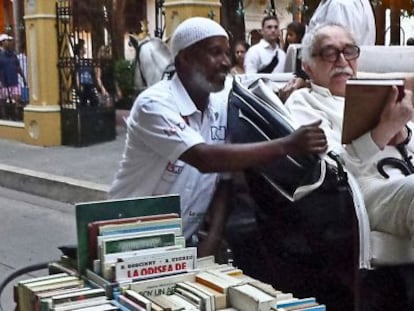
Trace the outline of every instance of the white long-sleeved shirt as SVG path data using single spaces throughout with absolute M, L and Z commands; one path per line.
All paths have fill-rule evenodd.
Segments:
M 245 55 L 244 66 L 246 73 L 257 73 L 271 62 L 276 52 L 278 56 L 278 62 L 274 69 L 273 69 L 272 73 L 280 72 L 284 72 L 284 68 L 285 64 L 286 56 L 285 52 L 276 45 L 274 49 L 270 43 L 263 39 L 261 39 L 258 43 L 249 48 Z
M 356 139 L 350 144 L 345 147 L 341 144 L 342 125 L 345 102 L 344 97 L 333 96 L 328 89 L 312 84 L 310 88 L 300 89 L 291 94 L 285 105 L 292 115 L 297 124 L 308 124 L 317 120 L 322 120 L 321 127 L 327 136 L 328 144 L 328 151 L 334 151 L 342 156 L 346 167 L 356 178 L 361 189 L 370 219 L 371 228 L 404 237 L 409 236 L 414 237 L 414 175 L 406 176 L 397 168 L 388 167 L 385 169 L 390 178 L 385 178 L 378 172 L 377 165 L 378 161 L 386 157 L 403 158 L 394 146 L 386 146 L 383 151 L 376 145 L 369 132 Z M 412 139 L 407 146 L 409 154 L 413 156 L 414 146 L 414 139 Z M 410 121 L 408 125 L 412 130 L 414 125 Z
M 376 35 L 376 25 L 372 7 L 369 0 L 322 0 L 313 15 L 309 23 L 308 30 L 313 29 L 318 24 L 329 22 L 333 22 L 341 24 L 347 28 L 354 36 L 358 45 L 375 45 Z

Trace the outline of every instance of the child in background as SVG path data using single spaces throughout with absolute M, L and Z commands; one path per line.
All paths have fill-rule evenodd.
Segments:
M 286 35 L 284 44 L 285 43 L 283 48 L 285 52 L 286 52 L 290 44 L 294 44 L 301 43 L 303 37 L 306 29 L 304 25 L 295 21 L 292 21 L 294 22 L 289 23 L 286 30 L 287 31 Z

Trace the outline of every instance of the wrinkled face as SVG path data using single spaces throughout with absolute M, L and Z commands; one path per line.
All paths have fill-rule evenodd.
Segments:
M 297 34 L 292 30 L 287 30 L 287 35 L 286 40 L 289 44 L 300 43 L 299 40 L 299 38 Z
M 217 92 L 223 89 L 226 77 L 231 67 L 230 52 L 230 47 L 227 38 L 220 36 L 216 36 L 201 41 L 186 50 L 186 59 L 190 67 L 190 75 L 192 76 L 187 78 L 190 80 L 203 90 L 207 92 Z
M 305 70 L 313 82 L 320 86 L 328 88 L 333 95 L 340 96 L 345 96 L 346 81 L 356 74 L 357 70 L 357 59 L 359 55 L 359 49 L 347 33 L 341 27 L 335 26 L 328 26 L 320 30 L 317 42 L 316 42 L 311 61 L 303 64 Z
M 263 39 L 270 43 L 276 43 L 280 36 L 279 22 L 275 20 L 271 19 L 266 21 L 265 22 L 262 28 L 262 33 Z
M 244 63 L 244 59 L 246 51 L 246 49 L 244 45 L 242 44 L 237 44 L 235 47 L 235 55 L 236 63 L 242 65 Z

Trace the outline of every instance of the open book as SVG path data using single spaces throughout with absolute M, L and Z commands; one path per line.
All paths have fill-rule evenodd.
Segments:
M 347 80 L 342 135 L 342 143 L 347 144 L 371 130 L 378 124 L 379 120 L 388 96 L 391 91 L 392 86 L 397 86 L 399 90 L 398 102 L 404 95 L 404 89 L 414 89 L 414 75 L 401 73 L 393 73 L 389 74 L 373 74 L 371 75 L 365 74 L 356 79 Z

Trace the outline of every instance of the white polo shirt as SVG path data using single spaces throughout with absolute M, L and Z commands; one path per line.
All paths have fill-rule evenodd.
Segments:
M 231 83 L 227 83 L 224 91 L 210 94 L 210 102 L 204 114 L 198 111 L 182 84 L 177 75 L 170 80 L 164 80 L 149 88 L 139 95 L 134 104 L 127 120 L 127 134 L 125 147 L 119 170 L 109 192 L 110 198 L 122 198 L 162 194 L 180 194 L 181 200 L 181 210 L 185 237 L 188 238 L 196 232 L 203 219 L 212 198 L 218 178 L 218 174 L 202 174 L 195 168 L 178 159 L 186 150 L 200 143 L 215 144 L 225 143 L 227 131 L 227 101 Z
M 284 69 L 286 57 L 285 53 L 277 44 L 275 48 L 273 48 L 270 43 L 263 39 L 261 39 L 258 43 L 249 48 L 246 53 L 244 63 L 245 73 L 256 73 L 263 68 L 269 64 L 272 60 L 277 51 L 278 57 L 278 63 L 273 70 L 272 73 L 280 72 L 284 72 Z

